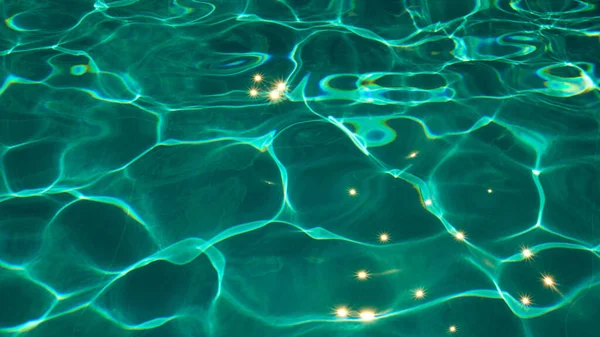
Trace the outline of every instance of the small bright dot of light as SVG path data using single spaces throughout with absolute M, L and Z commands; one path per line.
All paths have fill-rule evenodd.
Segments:
M 432 205 L 432 201 L 430 199 L 426 199 L 428 200 L 425 200 L 425 205 L 430 206 Z
M 338 308 L 336 311 L 336 316 L 342 318 L 344 318 L 348 316 L 348 311 L 347 309 L 342 307 L 343 308 Z
M 540 173 L 542 173 L 538 170 L 532 170 L 532 172 L 534 175 L 539 176 Z
M 253 80 L 256 82 L 258 82 L 262 81 L 263 77 L 261 76 L 263 75 L 257 74 L 253 76 Z
M 285 91 L 287 90 L 287 86 L 285 82 L 281 81 L 276 84 L 276 89 L 280 91 Z
M 411 154 L 407 157 L 411 158 L 415 158 L 417 155 L 419 153 L 415 151 L 416 152 L 409 153 Z
M 546 286 L 552 286 L 554 285 L 554 281 L 552 277 L 548 276 L 544 276 L 543 281 Z
M 269 95 L 269 98 L 274 101 L 280 99 L 281 96 L 279 92 L 277 91 L 271 91 Z
M 368 273 L 365 271 L 359 271 L 357 274 L 357 278 L 363 280 L 367 279 L 368 277 Z
M 250 96 L 252 97 L 256 97 L 258 94 L 258 90 L 254 89 L 251 89 L 249 92 Z
M 389 241 L 389 235 L 385 233 L 382 233 L 379 238 L 380 242 L 385 242 Z
M 454 325 L 449 327 L 449 331 L 453 333 L 457 331 L 456 325 L 455 327 Z
M 455 234 L 455 238 L 460 241 L 464 240 L 465 239 L 465 235 L 464 233 L 459 231 Z
M 522 296 L 520 300 L 520 302 L 524 305 L 529 305 L 531 304 L 531 300 L 529 296 Z
M 373 320 L 375 317 L 375 313 L 372 311 L 367 310 L 359 312 L 359 315 L 362 320 L 369 321 Z
M 425 293 L 423 289 L 417 289 L 414 294 L 415 298 L 423 298 L 425 295 Z
M 487 192 L 491 194 L 493 191 L 492 189 L 488 189 Z
M 352 188 L 348 190 L 348 194 L 351 196 L 356 196 L 357 194 L 357 190 L 354 188 Z
M 533 254 L 530 249 L 526 248 L 525 247 L 522 251 L 522 253 L 525 258 L 529 258 L 533 256 Z

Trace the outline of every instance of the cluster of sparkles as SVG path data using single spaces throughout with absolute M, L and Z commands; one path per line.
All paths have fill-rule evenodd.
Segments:
M 371 321 L 375 320 L 377 313 L 370 309 L 366 309 L 356 312 L 352 311 L 346 306 L 342 306 L 335 309 L 334 313 L 339 318 L 345 319 L 352 316 L 359 318 L 362 321 Z M 544 286 L 558 292 L 556 283 L 552 275 L 542 274 L 542 282 Z M 368 280 L 372 275 L 366 270 L 360 270 L 355 273 L 356 279 L 360 281 Z M 519 300 L 521 304 L 526 307 L 532 306 L 533 302 L 531 296 L 526 294 L 521 294 Z M 425 288 L 418 288 L 412 291 L 414 300 L 422 300 L 426 294 Z M 528 247 L 523 246 L 521 249 L 521 254 L 524 260 L 529 260 L 533 258 L 534 254 Z M 460 242 L 466 242 L 467 237 L 464 231 L 456 231 L 453 235 L 455 239 Z M 379 242 L 386 243 L 390 241 L 390 235 L 385 232 L 381 232 L 378 236 Z M 358 198 L 359 194 L 356 188 L 352 187 L 347 189 L 348 196 Z M 448 329 L 449 334 L 458 332 L 456 325 L 451 325 Z M 428 207 L 433 205 L 432 199 L 426 199 L 423 204 Z M 407 158 L 414 158 L 419 153 L 415 151 L 410 154 Z M 487 192 L 490 194 L 494 191 L 488 188 Z
M 278 80 L 272 83 L 271 87 L 264 86 L 263 83 L 265 83 L 265 79 L 263 75 L 259 73 L 253 75 L 252 79 L 254 83 L 252 87 L 249 89 L 248 94 L 251 98 L 265 97 L 271 102 L 275 103 L 281 101 L 285 96 L 285 94 L 288 90 L 287 83 L 283 80 Z

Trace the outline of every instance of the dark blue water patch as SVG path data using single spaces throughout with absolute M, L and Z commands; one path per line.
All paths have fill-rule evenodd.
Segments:
M 349 75 L 345 75 L 343 76 L 338 76 L 334 78 L 333 78 L 327 83 L 329 87 L 336 89 L 336 90 L 349 91 L 358 89 L 358 84 L 357 86 L 358 79 L 357 77 Z
M 379 130 L 372 130 L 374 131 L 370 131 L 367 135 L 368 140 L 369 140 L 377 141 L 383 139 L 385 135 L 385 133 Z
M 0 287 L 0 298 L 2 298 L 3 306 L 10 306 L 11 310 L 3 312 L 0 318 L 0 328 L 6 328 L 20 325 L 39 318 L 43 316 L 44 312 L 50 307 L 55 299 L 50 293 L 39 285 L 25 278 L 18 277 L 7 270 L 0 271 L 0 279 L 2 279 L 2 287 Z
M 130 272 L 112 284 L 98 300 L 97 304 L 108 311 L 116 318 L 130 324 L 138 324 L 159 318 L 173 316 L 180 312 L 195 308 L 207 308 L 215 297 L 218 285 L 216 272 L 206 256 L 200 256 L 191 263 L 181 266 L 175 265 L 165 261 L 157 261 Z M 154 296 L 146 296 L 150 290 Z
M 510 67 L 503 62 L 489 61 L 491 62 L 479 62 L 459 63 L 452 65 L 447 68 L 449 71 L 453 71 L 460 75 L 460 84 L 464 89 L 460 96 L 469 95 L 502 97 L 509 94 L 507 86 L 502 80 L 503 73 Z
M 50 198 L 38 196 L 33 197 L 13 199 L 0 203 L 0 211 L 4 216 L 0 223 L 0 253 L 3 257 L 3 261 L 13 264 L 24 264 L 32 260 L 40 250 L 43 240 L 43 234 L 46 226 L 61 206 Z M 31 213 L 31 209 L 36 209 L 35 213 Z
M 364 73 L 386 69 L 390 66 L 393 61 L 393 56 L 387 48 L 380 43 L 359 36 L 340 33 L 335 32 L 316 35 L 308 40 L 302 47 L 300 54 L 303 60 L 303 69 L 309 72 L 313 72 L 326 69 L 333 73 Z M 383 67 L 374 67 L 373 64 L 379 64 Z
M 10 186 L 13 190 L 17 191 L 42 188 L 52 184 L 55 180 L 59 178 L 60 172 L 59 166 L 60 154 L 65 148 L 65 143 L 54 141 L 41 141 L 30 144 L 10 149 L 3 157 L 3 166 Z M 35 164 L 29 159 L 36 158 Z
M 36 81 L 41 81 L 48 77 L 52 72 L 53 70 L 51 66 L 48 62 L 51 58 L 61 54 L 59 52 L 51 50 L 41 50 L 36 53 L 13 53 L 6 56 L 5 59 L 4 67 L 11 75 L 16 77 L 25 78 Z
M 69 243 L 76 245 L 76 249 L 87 256 L 98 267 L 108 271 L 121 270 L 150 255 L 156 249 L 157 243 L 153 242 L 147 228 L 129 215 L 127 211 L 110 204 L 83 200 L 71 205 L 63 211 L 53 225 L 57 236 L 64 235 Z M 86 222 L 87 226 L 83 228 L 78 224 Z M 102 242 L 102 245 L 97 245 L 96 242 Z

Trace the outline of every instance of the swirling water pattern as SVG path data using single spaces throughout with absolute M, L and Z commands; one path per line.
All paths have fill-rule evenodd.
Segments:
M 112 0 L 0 0 L 4 22 L 0 31 L 0 335 L 14 337 L 99 336 L 426 336 L 597 337 L 600 333 L 600 159 L 600 10 L 595 0 L 531 0 Z

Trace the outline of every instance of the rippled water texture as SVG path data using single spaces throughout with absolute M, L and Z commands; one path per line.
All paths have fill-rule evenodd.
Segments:
M 185 337 L 345 336 L 598 337 L 600 316 L 600 73 L 600 10 L 595 1 L 541 0 L 329 0 L 119 0 L 112 1 L 0 0 L 4 20 L 0 32 L 0 335 L 15 337 Z

